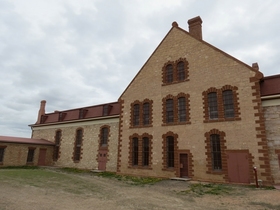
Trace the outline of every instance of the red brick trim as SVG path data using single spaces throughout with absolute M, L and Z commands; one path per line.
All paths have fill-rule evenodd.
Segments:
M 176 96 L 174 96 L 170 94 L 166 96 L 166 97 L 162 99 L 162 118 L 163 126 L 170 125 L 188 124 L 191 124 L 190 119 L 190 98 L 189 94 L 186 94 L 181 92 Z M 186 121 L 182 122 L 181 123 L 178 119 L 179 112 L 178 114 L 178 98 L 180 98 L 181 97 L 185 97 L 186 101 Z M 173 122 L 166 122 L 166 101 L 169 99 L 173 99 L 173 112 L 174 118 Z
M 188 154 L 188 177 L 191 178 L 195 175 L 192 174 L 194 173 L 194 168 L 193 170 L 194 166 L 193 156 L 192 153 L 189 151 L 191 150 L 178 150 L 178 165 L 180 165 L 180 154 Z M 176 170 L 176 176 L 179 177 L 180 177 L 180 167 L 177 167 Z
M 142 101 L 137 100 L 132 103 L 131 102 L 130 115 L 130 128 L 137 128 L 152 127 L 153 121 L 153 100 L 147 99 L 147 98 Z M 148 121 L 151 123 L 144 125 L 143 120 L 143 106 L 145 103 L 149 103 L 149 111 L 150 117 L 149 115 L 150 120 Z M 139 125 L 134 125 L 133 121 L 134 113 L 133 114 L 134 109 L 134 105 L 137 105 L 135 104 L 139 104 L 139 111 L 140 109 L 139 118 Z
M 152 142 L 153 136 L 147 133 L 144 133 L 141 135 L 135 133 L 129 137 L 129 153 L 128 164 L 128 168 L 137 169 L 152 169 L 152 154 L 153 140 Z M 143 166 L 143 158 L 142 153 L 143 145 L 143 141 L 142 141 L 144 137 L 147 137 L 149 140 L 149 166 Z M 132 155 L 133 150 L 132 147 L 133 147 L 132 143 L 132 139 L 136 137 L 137 139 L 138 137 L 138 165 L 136 166 L 132 165 L 132 159 L 133 153 Z
M 182 82 L 189 81 L 189 64 L 186 58 L 179 58 L 178 60 L 174 61 L 170 61 L 166 62 L 162 68 L 162 84 L 163 86 L 166 85 L 176 84 Z M 184 62 L 185 72 L 185 80 L 181 81 L 179 81 L 177 75 L 178 75 L 177 70 L 177 66 L 180 61 Z M 166 68 L 168 65 L 172 65 L 173 67 L 173 82 L 169 83 L 166 80 Z
M 260 89 L 260 85 L 259 83 L 261 75 L 258 71 L 255 76 L 250 78 L 250 82 L 252 83 L 251 89 L 252 87 L 252 96 L 254 96 L 254 98 L 252 101 L 254 105 L 255 116 L 256 120 L 255 119 L 256 129 L 255 127 L 256 133 L 256 140 L 258 140 L 258 144 L 260 148 L 258 151 L 259 154 L 260 168 L 262 172 L 259 174 L 264 178 L 262 178 L 264 183 L 269 184 L 273 183 L 273 180 L 271 174 L 271 170 L 269 162 L 269 154 L 266 136 L 264 115 L 261 103 Z
M 205 123 L 212 122 L 217 122 L 232 121 L 241 120 L 240 115 L 240 107 L 239 98 L 238 88 L 234 86 L 229 85 L 225 85 L 220 89 L 214 88 L 216 87 L 211 87 L 207 90 L 202 93 L 203 98 L 204 116 L 204 121 Z M 235 114 L 233 118 L 225 118 L 224 115 L 224 110 L 223 97 L 222 93 L 226 90 L 232 90 L 233 94 L 234 106 L 234 114 Z M 216 92 L 217 93 L 218 111 L 218 119 L 211 119 L 209 118 L 208 103 L 208 94 L 212 92 Z
M 211 174 L 225 175 L 224 176 L 224 180 L 228 180 L 227 160 L 226 154 L 225 152 L 227 148 L 226 145 L 225 133 L 222 131 L 217 130 L 219 129 L 213 129 L 205 133 L 205 144 L 206 154 L 205 152 L 207 159 L 206 157 L 207 166 L 206 164 L 207 169 L 206 173 Z M 221 154 L 222 166 L 222 170 L 218 171 L 213 170 L 212 165 L 211 145 L 210 143 L 211 143 L 210 137 L 212 134 L 216 134 L 220 136 L 220 142 Z
M 123 146 L 122 141 L 123 136 L 122 135 L 124 120 L 124 100 L 119 99 L 118 101 L 120 105 L 120 109 L 119 122 L 119 133 L 118 142 L 117 163 L 117 172 L 120 173 L 121 162 L 122 146 Z
M 162 135 L 162 160 L 163 166 L 162 170 L 165 171 L 174 171 L 177 176 L 178 174 L 179 163 L 178 154 L 178 134 L 171 132 L 173 131 L 168 131 L 167 133 Z M 166 140 L 167 136 L 173 136 L 174 140 L 174 168 L 168 168 L 167 165 L 167 149 Z
M 80 127 L 81 128 L 77 128 L 75 134 L 75 138 L 73 150 L 72 157 L 73 162 L 75 163 L 79 163 L 82 158 L 83 150 L 83 143 L 84 133 L 84 129 Z M 75 152 L 77 140 L 77 132 L 78 130 L 82 130 L 81 146 L 80 147 L 80 156 L 79 160 L 75 160 Z

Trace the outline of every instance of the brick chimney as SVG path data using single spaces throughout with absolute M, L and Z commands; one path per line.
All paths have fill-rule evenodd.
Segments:
M 46 101 L 44 100 L 42 100 L 40 106 L 40 108 L 38 112 L 38 116 L 36 124 L 40 124 L 41 118 L 41 116 L 45 114 L 45 109 Z
M 189 27 L 189 31 L 190 35 L 196 38 L 197 39 L 202 40 L 202 21 L 200 17 L 201 16 L 198 16 L 189 20 L 188 21 Z

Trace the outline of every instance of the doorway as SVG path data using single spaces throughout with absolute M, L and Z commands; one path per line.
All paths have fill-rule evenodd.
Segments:
M 38 165 L 41 166 L 45 166 L 46 164 L 45 163 L 46 157 L 46 153 L 47 149 L 43 148 L 40 148 L 39 152 Z
M 99 150 L 98 157 L 98 170 L 106 171 L 104 170 L 106 170 L 107 156 L 107 150 Z
M 185 154 L 180 154 L 180 177 L 183 178 L 187 178 L 189 174 L 188 173 L 188 154 L 183 153 Z

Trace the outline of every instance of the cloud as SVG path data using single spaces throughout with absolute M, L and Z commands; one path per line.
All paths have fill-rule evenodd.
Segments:
M 35 123 L 41 99 L 47 100 L 46 111 L 63 110 L 116 101 L 121 94 L 149 57 L 170 29 L 172 21 L 177 21 L 180 27 L 188 30 L 187 19 L 200 15 L 203 20 L 203 36 L 204 40 L 250 65 L 254 62 L 258 62 L 261 70 L 267 75 L 278 74 L 279 58 L 280 30 L 277 26 L 279 21 L 279 10 L 280 2 L 271 1 L 236 1 L 232 2 L 219 0 L 201 2 L 192 0 L 185 1 L 179 0 L 165 1 L 157 0 L 145 2 L 138 0 L 132 2 L 127 0 L 106 1 L 96 0 L 85 0 L 81 3 L 74 0 L 51 0 L 47 1 L 37 0 L 1 0 L 0 5 L 0 120 L 1 135 L 7 135 L 29 137 L 31 133 L 27 125 Z

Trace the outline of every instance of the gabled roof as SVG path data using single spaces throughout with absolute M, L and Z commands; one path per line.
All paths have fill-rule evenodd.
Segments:
M 123 95 L 129 87 L 133 82 L 138 75 L 149 61 L 151 58 L 162 44 L 171 32 L 173 30 L 179 30 L 183 32 L 188 36 L 193 37 L 191 38 L 198 40 L 196 41 L 201 42 L 204 44 L 228 57 L 245 66 L 249 69 L 255 72 L 257 78 L 263 78 L 263 74 L 261 72 L 245 63 L 230 55 L 218 48 L 201 39 L 198 39 L 193 36 L 187 31 L 183 29 L 178 26 L 177 22 L 173 22 L 172 25 L 172 27 L 168 32 L 163 39 L 156 48 L 144 64 L 132 80 L 120 96 L 119 99 L 120 100 Z
M 68 122 L 75 121 L 82 121 L 95 119 L 104 118 L 117 117 L 120 113 L 120 104 L 117 102 L 111 102 L 113 103 L 109 103 L 92 106 L 86 107 L 82 107 L 74 109 L 60 111 L 56 111 L 52 113 L 48 113 L 41 116 L 41 120 L 40 122 L 30 126 L 49 124 Z
M 54 143 L 44 139 L 40 139 L 26 138 L 18 137 L 4 136 L 0 136 L 0 143 L 13 143 L 24 144 L 28 144 L 45 145 L 55 145 Z
M 280 94 L 280 74 L 276 75 L 264 77 L 260 84 L 261 92 L 261 96 L 265 96 L 278 95 Z

